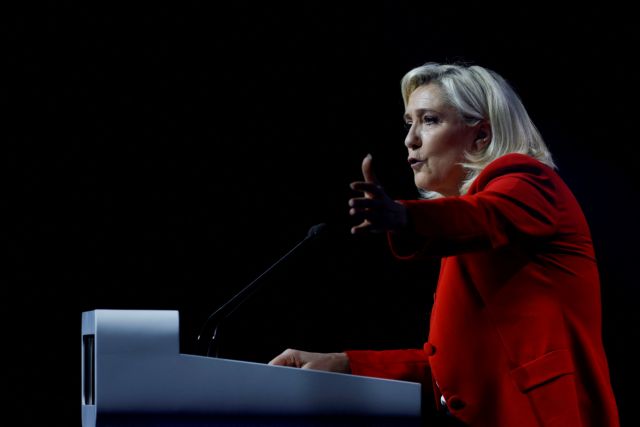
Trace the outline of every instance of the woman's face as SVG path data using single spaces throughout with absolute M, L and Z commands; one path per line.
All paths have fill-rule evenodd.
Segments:
M 409 152 L 409 163 L 414 172 L 414 182 L 419 189 L 436 192 L 446 196 L 459 195 L 459 188 L 465 177 L 465 173 L 459 163 L 464 160 L 464 151 L 471 150 L 478 131 L 476 127 L 466 125 L 461 117 L 455 109 L 444 102 L 442 89 L 437 85 L 433 83 L 416 88 L 410 95 L 404 117 L 409 129 L 405 142 Z

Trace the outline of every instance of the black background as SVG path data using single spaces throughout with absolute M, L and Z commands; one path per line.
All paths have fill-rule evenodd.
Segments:
M 637 216 L 637 70 L 633 65 L 639 40 L 632 12 L 610 4 L 563 11 L 556 7 L 420 4 L 395 1 L 348 7 L 314 4 L 218 6 L 215 2 L 179 2 L 136 7 L 58 2 L 12 9 L 1 16 L 2 34 L 9 47 L 2 56 L 5 71 L 3 169 L 8 172 L 3 192 L 8 260 L 1 297 L 8 406 L 4 416 L 15 425 L 80 425 L 80 313 L 99 308 L 171 309 L 180 310 L 182 350 L 191 352 L 199 327 L 209 314 L 301 240 L 314 223 L 328 222 L 328 234 L 297 252 L 264 279 L 263 288 L 225 322 L 221 356 L 264 363 L 289 346 L 315 351 L 420 347 L 425 337 L 427 315 L 439 264 L 405 265 L 391 259 L 382 235 L 352 238 L 347 210 L 348 183 L 359 178 L 361 157 L 372 152 L 377 176 L 393 198 L 415 197 L 411 172 L 406 166 L 399 80 L 406 71 L 427 61 L 468 61 L 499 71 L 516 88 L 555 156 L 561 174 L 573 189 L 590 222 L 601 269 L 605 343 L 623 425 L 639 425 L 632 407 L 638 395 L 634 387 L 638 372 L 632 347 L 638 341 Z

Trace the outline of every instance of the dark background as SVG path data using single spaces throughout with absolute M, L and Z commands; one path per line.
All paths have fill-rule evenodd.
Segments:
M 382 235 L 352 238 L 347 210 L 348 183 L 359 178 L 361 157 L 372 152 L 377 176 L 393 198 L 415 197 L 411 171 L 406 166 L 399 81 L 406 71 L 427 61 L 468 61 L 499 71 L 516 88 L 555 156 L 561 174 L 573 189 L 590 221 L 601 269 L 605 343 L 623 426 L 639 425 L 634 384 L 639 373 L 632 348 L 638 340 L 638 219 L 634 206 L 638 195 L 637 152 L 637 69 L 632 65 L 639 41 L 633 13 L 608 4 L 564 11 L 540 6 L 468 6 L 394 1 L 349 7 L 315 4 L 217 6 L 211 2 L 176 2 L 172 5 L 91 7 L 64 1 L 16 8 L 1 15 L 5 70 L 3 169 L 9 171 L 2 191 L 8 253 L 1 299 L 7 404 L 4 416 L 18 418 L 11 425 L 80 425 L 80 313 L 99 308 L 180 310 L 182 351 L 192 352 L 197 331 L 208 315 L 302 239 L 314 223 L 329 223 L 329 233 L 298 251 L 263 280 L 263 288 L 225 322 L 221 356 L 265 363 L 288 346 L 321 352 L 353 348 L 421 347 L 427 331 L 426 318 L 439 264 L 402 265 L 391 258 Z

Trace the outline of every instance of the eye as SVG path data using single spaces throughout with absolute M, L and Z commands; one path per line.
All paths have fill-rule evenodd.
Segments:
M 405 129 L 408 131 L 412 127 L 413 123 L 409 121 L 405 121 L 404 124 Z
M 431 115 L 424 115 L 422 119 L 423 123 L 428 124 L 436 124 L 439 122 L 439 118 L 437 116 Z

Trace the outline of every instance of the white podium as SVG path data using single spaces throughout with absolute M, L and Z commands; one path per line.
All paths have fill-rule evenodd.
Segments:
M 418 426 L 420 422 L 420 384 L 414 383 L 307 370 L 179 353 L 179 320 L 177 311 L 133 310 L 95 310 L 82 313 L 82 401 L 81 410 L 83 426 L 300 426 Z

